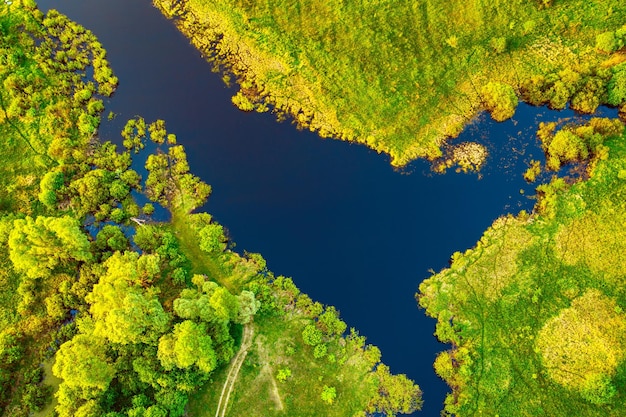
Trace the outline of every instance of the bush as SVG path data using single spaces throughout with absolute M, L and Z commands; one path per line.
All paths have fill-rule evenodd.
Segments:
M 322 333 L 314 324 L 310 324 L 305 327 L 302 333 L 303 340 L 307 345 L 314 346 L 319 345 L 322 341 Z
M 292 374 L 291 370 L 288 368 L 282 368 L 278 370 L 278 371 L 276 379 L 280 382 L 285 382 Z
M 518 99 L 513 89 L 510 85 L 497 82 L 490 82 L 482 88 L 482 97 L 486 107 L 491 113 L 492 118 L 497 121 L 503 121 L 510 118 L 514 115 L 518 103 Z
M 336 399 L 337 395 L 335 387 L 324 385 L 321 395 L 321 399 L 327 404 L 332 405 Z
M 614 32 L 605 32 L 596 36 L 596 50 L 608 54 L 612 53 L 619 49 L 623 44 L 620 39 L 617 38 Z
M 613 68 L 613 74 L 608 84 L 608 103 L 615 106 L 618 106 L 626 102 L 626 63 L 623 63 Z

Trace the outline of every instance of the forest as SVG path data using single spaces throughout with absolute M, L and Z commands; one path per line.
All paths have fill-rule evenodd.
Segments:
M 92 33 L 54 10 L 43 15 L 32 0 L 18 0 L 0 3 L 0 135 L 0 191 L 0 416 L 154 417 L 183 416 L 193 409 L 193 415 L 213 415 L 222 399 L 208 398 L 228 386 L 226 376 L 241 357 L 252 356 L 240 370 L 238 384 L 247 384 L 238 391 L 254 397 L 271 389 L 278 404 L 257 411 L 293 415 L 363 416 L 375 413 L 411 413 L 421 407 L 421 389 L 404 375 L 394 375 L 381 360 L 381 352 L 340 319 L 337 309 L 316 302 L 300 292 L 291 279 L 271 274 L 260 254 L 234 252 L 225 231 L 208 213 L 196 212 L 211 194 L 211 187 L 191 173 L 185 150 L 163 120 L 147 122 L 139 116 L 129 120 L 121 133 L 121 148 L 98 135 L 105 99 L 114 93 L 119 81 L 107 61 L 107 52 Z M 153 219 L 154 212 L 167 212 L 167 222 Z M 280 396 L 297 399 L 282 403 Z M 245 398 L 234 404 L 245 407 Z

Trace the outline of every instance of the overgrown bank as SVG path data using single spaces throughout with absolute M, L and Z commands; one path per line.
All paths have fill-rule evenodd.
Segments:
M 576 110 L 591 112 L 601 103 L 623 105 L 626 95 L 626 81 L 619 65 L 626 57 L 621 51 L 626 40 L 625 18 L 626 6 L 620 1 L 591 3 L 580 0 L 558 1 L 471 2 L 430 0 L 423 2 L 322 2 L 307 0 L 264 3 L 233 0 L 154 0 L 156 4 L 218 68 L 228 69 L 237 79 L 241 89 L 232 100 L 240 109 L 266 111 L 269 107 L 322 135 L 362 143 L 391 156 L 393 165 L 401 166 L 418 157 L 438 158 L 442 142 L 449 136 L 455 136 L 478 111 L 487 108 L 497 120 L 511 117 L 519 97 L 532 104 L 546 103 L 555 108 L 563 108 L 569 101 Z
M 440 340 L 452 344 L 452 349 L 440 354 L 434 364 L 436 371 L 454 390 L 446 399 L 446 413 L 460 417 L 481 415 L 586 416 L 623 416 L 626 405 L 626 316 L 624 222 L 626 218 L 626 138 L 623 134 L 624 126 L 618 121 L 593 119 L 585 125 L 563 126 L 543 125 L 540 132 L 548 157 L 548 166 L 554 169 L 574 160 L 587 160 L 587 180 L 571 184 L 560 177 L 538 188 L 540 196 L 535 213 L 503 217 L 492 225 L 473 249 L 452 255 L 451 266 L 420 284 L 419 302 L 429 315 L 438 320 L 436 334 Z

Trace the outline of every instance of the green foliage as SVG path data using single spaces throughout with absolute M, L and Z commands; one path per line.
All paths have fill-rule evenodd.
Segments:
M 106 225 L 97 233 L 95 243 L 96 248 L 99 252 L 112 251 L 123 251 L 129 247 L 129 243 L 123 232 L 117 226 L 111 225 Z
M 503 121 L 510 118 L 514 115 L 517 105 L 518 99 L 512 87 L 506 84 L 495 82 L 489 82 L 482 88 L 482 96 L 486 107 L 491 113 L 493 119 L 497 121 Z
M 304 342 L 308 345 L 313 346 L 319 345 L 322 341 L 322 333 L 314 324 L 308 324 L 302 332 L 302 338 Z
M 596 375 L 587 379 L 581 390 L 581 394 L 584 399 L 598 406 L 609 404 L 613 398 L 618 393 L 612 382 L 610 377 L 606 375 Z
M 206 252 L 211 253 L 220 252 L 224 250 L 226 238 L 225 238 L 222 226 L 215 223 L 206 225 L 199 230 L 200 242 L 199 241 L 200 248 Z
M 437 337 L 453 343 L 452 349 L 439 355 L 435 362 L 435 370 L 454 389 L 445 402 L 445 412 L 456 416 L 495 415 L 606 416 L 624 408 L 622 369 L 626 360 L 624 338 L 626 319 L 623 312 L 623 256 L 624 182 L 617 179 L 626 165 L 626 153 L 622 124 L 606 119 L 592 119 L 589 123 L 562 127 L 588 147 L 590 154 L 606 148 L 608 156 L 592 159 L 587 168 L 588 180 L 570 184 L 559 178 L 537 188 L 540 196 L 534 215 L 507 216 L 497 220 L 472 250 L 454 255 L 451 266 L 420 284 L 419 302 L 429 315 L 437 318 Z M 555 138 L 554 127 L 544 125 L 538 135 L 544 139 Z
M 441 155 L 440 146 L 447 137 L 457 135 L 465 122 L 471 120 L 487 101 L 482 90 L 490 81 L 510 86 L 526 100 L 562 108 L 578 94 L 576 110 L 592 111 L 605 99 L 606 79 L 598 74 L 605 55 L 594 50 L 595 37 L 603 31 L 619 37 L 625 9 L 619 0 L 606 1 L 592 8 L 584 0 L 552 1 L 475 2 L 427 0 L 418 4 L 406 1 L 387 4 L 360 2 L 279 1 L 270 3 L 235 0 L 191 0 L 180 3 L 169 0 L 158 0 L 154 3 L 169 17 L 176 19 L 177 25 L 213 63 L 216 70 L 226 69 L 235 76 L 240 87 L 232 100 L 242 110 L 266 110 L 270 104 L 281 117 L 290 116 L 297 125 L 316 131 L 322 136 L 357 142 L 390 155 L 394 165 L 403 165 L 418 157 L 436 158 Z M 507 92 L 503 101 L 497 98 L 491 105 L 502 104 L 503 113 L 495 116 L 500 121 L 512 113 L 512 99 Z M 567 68 L 583 75 L 576 84 L 559 74 Z
M 278 370 L 276 378 L 279 382 L 284 382 L 292 376 L 292 371 L 288 368 L 282 368 Z
M 63 344 L 56 355 L 53 371 L 56 376 L 63 379 L 65 384 L 69 387 L 77 389 L 85 399 L 93 396 L 97 392 L 106 390 L 110 383 L 114 375 L 114 369 L 107 359 L 104 344 L 93 340 L 94 339 L 85 335 L 77 335 L 70 341 Z
M 172 333 L 164 335 L 159 339 L 158 352 L 158 358 L 165 369 L 170 369 L 174 366 L 181 368 L 187 368 L 193 365 L 197 366 L 202 372 L 209 373 L 217 366 L 217 358 L 213 346 L 212 339 L 207 333 L 206 325 L 202 323 L 199 324 L 188 320 L 186 320 L 181 323 L 176 324 Z
M 57 171 L 50 171 L 45 174 L 40 183 L 40 192 L 38 196 L 39 200 L 40 201 L 49 208 L 55 209 L 58 201 L 57 192 L 64 186 L 64 176 L 63 172 Z
M 235 321 L 241 324 L 245 324 L 249 323 L 260 308 L 261 302 L 257 300 L 254 293 L 250 291 L 244 290 L 237 296 L 237 303 L 239 308 Z
M 395 416 L 397 413 L 410 414 L 420 409 L 422 404 L 421 397 L 421 391 L 413 382 L 404 375 L 392 375 L 386 365 L 381 364 L 376 368 L 375 376 L 378 381 L 378 395 L 371 400 L 367 412 L 383 413 L 389 416 Z
M 614 52 L 622 46 L 620 39 L 616 37 L 614 32 L 610 31 L 601 33 L 596 36 L 596 43 L 595 45 L 597 50 L 604 53 L 609 54 Z
M 173 210 L 181 210 L 185 212 L 189 212 L 205 203 L 211 191 L 211 187 L 189 172 L 189 167 L 184 148 L 176 143 L 175 136 L 169 135 L 165 129 L 165 123 L 160 119 L 148 126 L 151 140 L 157 144 L 167 146 L 167 152 L 159 151 L 148 156 L 145 165 L 148 175 L 145 183 L 147 196 L 153 201 Z M 164 141 L 167 136 L 168 142 Z
M 328 351 L 328 349 L 326 345 L 322 343 L 315 346 L 313 350 L 313 356 L 315 359 L 319 359 L 325 357 Z
M 170 318 L 164 310 L 155 295 L 144 290 L 141 285 L 146 276 L 142 276 L 138 267 L 139 256 L 131 251 L 123 254 L 117 252 L 105 261 L 106 272 L 94 286 L 92 292 L 84 299 L 91 304 L 90 311 L 93 318 L 93 334 L 114 343 L 125 344 L 141 342 L 146 343 L 153 341 L 167 330 Z
M 57 218 L 39 216 L 34 220 L 30 217 L 15 220 L 13 229 L 9 236 L 10 259 L 16 269 L 24 273 L 30 278 L 48 277 L 57 266 L 73 261 L 88 261 L 92 259 L 89 249 L 89 241 L 80 228 L 80 223 L 74 218 L 67 216 Z
M 334 387 L 325 385 L 322 390 L 320 397 L 322 401 L 329 405 L 333 404 L 337 396 L 336 388 Z
M 124 140 L 122 145 L 128 150 L 137 153 L 141 150 L 145 148 L 144 140 L 146 136 L 146 125 L 144 119 L 140 117 L 128 120 L 121 133 Z
M 608 103 L 612 105 L 617 106 L 626 103 L 626 62 L 614 67 L 612 76 L 608 84 Z
M 217 287 L 212 293 L 209 298 L 209 305 L 213 308 L 216 319 L 226 322 L 233 320 L 237 316 L 239 309 L 239 304 L 237 298 L 230 293 L 225 287 Z
M 547 160 L 546 164 L 548 169 L 557 170 L 565 163 L 588 161 L 593 154 L 594 160 L 606 158 L 605 148 L 602 144 L 607 137 L 620 135 L 624 129 L 622 124 L 618 120 L 614 120 L 599 118 L 593 118 L 587 123 L 579 126 L 574 124 L 565 126 L 555 134 L 553 134 L 556 124 L 541 124 L 538 135 L 546 152 L 546 156 Z

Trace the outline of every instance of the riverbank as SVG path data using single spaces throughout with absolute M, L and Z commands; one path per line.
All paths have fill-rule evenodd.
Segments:
M 407 3 L 393 6 L 289 4 L 245 5 L 226 0 L 209 3 L 205 0 L 155 0 L 155 4 L 217 68 L 233 74 L 241 89 L 232 99 L 241 109 L 267 111 L 268 105 L 282 117 L 287 116 L 300 126 L 313 130 L 321 135 L 364 144 L 377 151 L 389 154 L 394 166 L 403 166 L 417 158 L 435 158 L 441 155 L 440 148 L 447 138 L 456 136 L 477 113 L 486 108 L 499 115 L 513 114 L 499 108 L 506 96 L 513 94 L 532 104 L 547 104 L 560 109 L 570 100 L 574 109 L 591 113 L 608 99 L 605 90 L 611 74 L 603 70 L 620 63 L 620 55 L 612 57 L 596 47 L 596 36 L 620 28 L 626 8 L 620 1 L 606 2 L 591 9 L 584 1 L 545 3 L 514 2 L 500 5 L 429 1 L 420 5 Z

